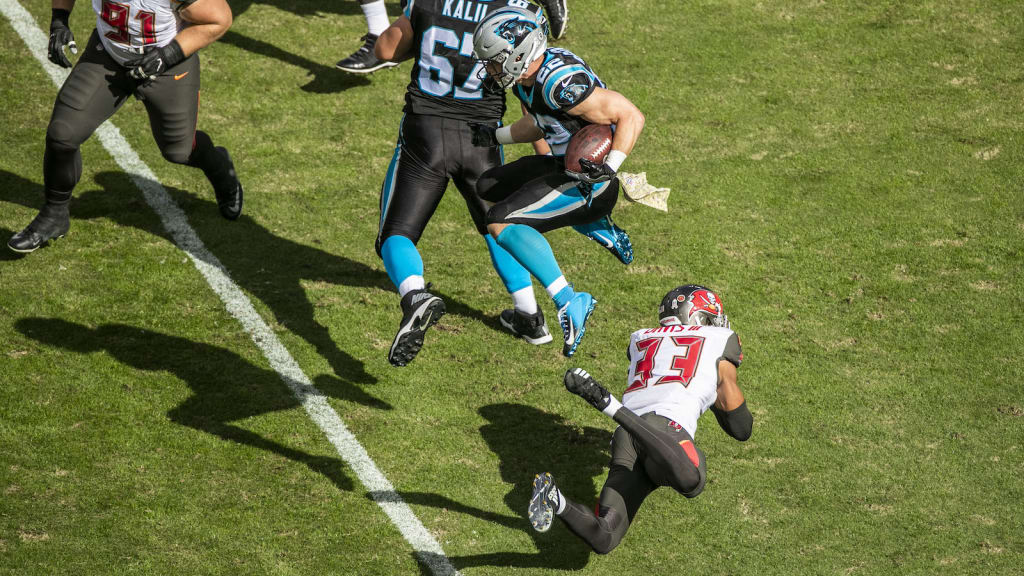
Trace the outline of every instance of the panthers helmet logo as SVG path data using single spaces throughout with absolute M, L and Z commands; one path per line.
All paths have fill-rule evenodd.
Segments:
M 535 23 L 527 20 L 523 20 L 515 18 L 504 21 L 495 28 L 495 34 L 503 38 L 508 41 L 510 45 L 516 46 L 530 33 L 538 27 Z

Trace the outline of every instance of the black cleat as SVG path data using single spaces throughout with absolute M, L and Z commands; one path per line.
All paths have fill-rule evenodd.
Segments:
M 610 404 L 611 394 L 588 373 L 580 368 L 575 368 L 567 371 L 564 376 L 564 384 L 567 390 L 581 397 L 597 409 L 602 411 Z
M 540 0 L 543 7 L 549 23 L 550 33 L 553 39 L 560 39 L 564 36 L 567 27 L 568 15 L 567 0 Z
M 70 224 L 68 208 L 66 204 L 58 207 L 47 204 L 26 228 L 12 236 L 8 242 L 8 246 L 12 251 L 24 254 L 31 253 L 53 239 L 63 238 L 69 230 Z
M 430 293 L 425 289 L 409 291 L 401 300 L 401 307 L 403 311 L 403 317 L 387 358 L 393 366 L 405 366 L 414 359 L 422 347 L 425 333 L 428 328 L 437 322 L 439 318 L 445 314 L 445 304 L 441 298 Z
M 368 33 L 360 39 L 365 43 L 354 53 L 336 64 L 336 68 L 349 73 L 358 74 L 368 74 L 380 69 L 389 67 L 398 66 L 397 62 L 386 61 L 378 59 L 374 53 L 374 48 L 378 35 Z
M 539 345 L 551 342 L 553 338 L 546 325 L 543 314 L 540 310 L 531 315 L 514 309 L 506 309 L 501 312 L 499 319 L 502 325 L 515 335 L 534 345 Z
M 243 188 L 237 176 L 234 165 L 227 150 L 222 147 L 216 147 L 216 150 L 224 154 L 228 167 L 228 171 L 224 181 L 214 185 L 214 190 L 221 215 L 227 220 L 237 220 L 241 214 L 242 210 L 244 193 Z

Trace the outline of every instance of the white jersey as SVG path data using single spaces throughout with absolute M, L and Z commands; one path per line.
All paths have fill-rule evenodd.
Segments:
M 145 47 L 161 47 L 169 44 L 185 25 L 177 11 L 196 0 L 123 0 L 116 2 L 109 0 L 92 0 L 92 6 L 97 15 L 97 31 L 104 48 L 118 63 L 123 64 L 129 59 L 138 56 Z
M 638 330 L 631 335 L 628 351 L 630 362 L 627 387 L 621 400 L 624 406 L 639 415 L 652 412 L 670 419 L 683 427 L 695 439 L 698 418 L 717 400 L 718 362 L 723 359 L 739 366 L 742 361 L 742 353 L 738 337 L 731 329 L 708 326 L 684 326 L 680 325 Z

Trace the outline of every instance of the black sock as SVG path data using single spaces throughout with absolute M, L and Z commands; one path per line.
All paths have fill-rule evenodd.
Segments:
M 214 146 L 212 140 L 205 132 L 197 130 L 195 134 L 195 145 L 189 157 L 187 165 L 201 169 L 216 190 L 231 185 L 231 167 L 226 156 Z

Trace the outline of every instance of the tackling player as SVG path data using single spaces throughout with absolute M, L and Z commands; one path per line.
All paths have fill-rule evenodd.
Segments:
M 98 21 L 83 54 L 59 91 L 46 134 L 43 164 L 45 205 L 33 221 L 8 241 L 10 250 L 27 254 L 54 238 L 64 237 L 70 226 L 68 204 L 82 173 L 81 144 L 132 95 L 143 102 L 149 116 L 152 132 L 165 160 L 200 168 L 213 186 L 222 217 L 235 221 L 241 214 L 244 193 L 227 150 L 216 146 L 205 132 L 196 129 L 199 103 L 200 73 L 198 51 L 222 36 L 232 23 L 232 13 L 225 0 L 92 0 Z M 78 52 L 68 21 L 75 0 L 53 0 L 48 53 L 49 60 L 67 69 L 72 66 L 64 51 Z
M 487 234 L 485 220 L 487 206 L 476 194 L 478 178 L 485 172 L 503 162 L 500 149 L 473 147 L 470 122 L 499 123 L 506 109 L 503 90 L 484 85 L 479 75 L 482 66 L 472 57 L 472 34 L 477 22 L 493 12 L 514 5 L 530 6 L 525 0 L 496 0 L 492 2 L 461 3 L 450 0 L 408 0 L 402 15 L 378 38 L 374 51 L 381 60 L 397 61 L 414 58 L 397 145 L 381 189 L 380 218 L 376 249 L 401 297 L 402 320 L 388 355 L 391 365 L 406 366 L 420 351 L 426 330 L 446 312 L 442 299 L 426 290 L 423 262 L 416 245 L 451 180 L 462 195 L 477 228 L 487 244 L 494 267 L 514 301 L 514 308 L 501 312 L 501 324 L 532 344 L 540 344 L 552 341 L 542 314 L 537 306 L 529 273 Z
M 486 147 L 545 139 L 553 156 L 532 155 L 493 169 L 480 178 L 478 193 L 485 201 L 494 203 L 487 213 L 487 229 L 497 242 L 541 282 L 557 306 L 564 337 L 563 354 L 571 357 L 581 340 L 596 300 L 586 292 L 575 292 L 565 279 L 542 233 L 569 225 L 587 234 L 589 227 L 612 226 L 608 217 L 617 200 L 618 185 L 615 175 L 644 127 L 644 116 L 626 97 L 606 87 L 583 60 L 567 50 L 547 47 L 543 18 L 526 9 L 513 8 L 491 12 L 477 27 L 473 36 L 474 56 L 482 62 L 487 78 L 504 89 L 511 88 L 528 113 L 510 126 L 474 123 L 474 144 Z M 603 164 L 584 163 L 584 173 L 566 173 L 563 155 L 571 136 L 589 124 L 613 125 L 612 148 Z M 633 251 L 623 230 L 612 227 L 610 248 L 628 263 Z
M 627 353 L 631 363 L 621 403 L 585 371 L 578 368 L 565 373 L 565 387 L 620 424 L 613 436 L 609 474 L 602 490 L 596 516 L 593 510 L 566 497 L 556 486 L 551 473 L 536 475 L 527 515 L 535 531 L 548 531 L 556 514 L 569 529 L 602 555 L 617 547 L 646 497 L 659 486 L 668 486 L 690 499 L 702 492 L 707 474 L 704 453 L 693 443 L 699 416 L 710 407 L 723 431 L 743 442 L 751 436 L 753 417 L 737 384 L 737 369 L 743 357 L 738 336 L 731 330 L 718 296 L 707 287 L 686 284 L 671 291 L 663 298 L 659 311 L 661 328 L 641 329 L 632 334 Z

